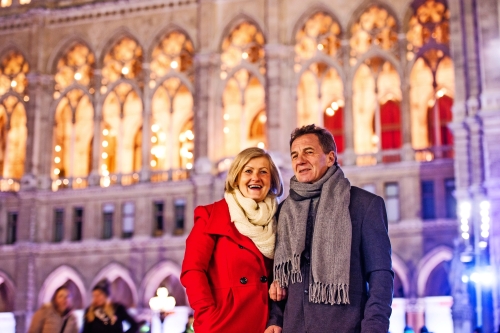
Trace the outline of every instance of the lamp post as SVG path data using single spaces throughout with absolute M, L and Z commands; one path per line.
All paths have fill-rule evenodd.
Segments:
M 157 288 L 157 296 L 151 298 L 149 302 L 149 306 L 154 313 L 159 313 L 159 315 L 161 326 L 161 333 L 163 333 L 163 324 L 166 317 L 174 313 L 173 310 L 176 304 L 175 297 L 169 296 L 168 289 L 164 287 Z

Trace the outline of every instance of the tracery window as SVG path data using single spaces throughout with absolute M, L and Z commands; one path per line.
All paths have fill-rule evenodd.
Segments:
M 56 83 L 55 88 L 56 92 L 63 92 L 65 89 L 73 84 L 77 84 L 89 87 L 92 79 L 95 62 L 95 56 L 87 46 L 78 42 L 60 58 L 57 64 L 57 72 L 54 78 Z
M 102 85 L 107 85 L 116 81 L 122 78 L 133 79 L 137 79 L 142 70 L 143 51 L 140 45 L 136 41 L 129 37 L 124 37 L 118 41 L 105 56 L 102 72 Z
M 257 139 L 251 137 L 252 124 L 256 116 L 264 110 L 265 117 L 265 92 L 263 84 L 258 77 L 258 73 L 263 74 L 265 70 L 264 47 L 264 37 L 262 33 L 253 23 L 243 22 L 234 28 L 222 42 L 222 50 L 221 79 L 226 81 L 223 97 L 223 143 L 224 149 L 218 152 L 217 158 L 222 158 L 228 156 L 233 156 L 243 149 L 252 146 L 266 147 L 265 134 Z M 228 71 L 238 66 L 242 62 L 247 62 L 255 70 L 237 69 L 231 77 L 227 78 Z M 262 120 L 267 118 L 261 117 Z
M 412 147 L 417 150 L 416 160 L 428 161 L 441 157 L 452 157 L 453 136 L 447 126 L 452 120 L 452 109 L 454 94 L 454 76 L 453 63 L 450 57 L 449 43 L 450 39 L 449 24 L 450 13 L 445 3 L 438 0 L 426 0 L 417 8 L 409 23 L 409 31 L 407 32 L 408 46 L 407 59 L 414 62 L 410 77 L 410 89 L 412 136 Z
M 151 64 L 150 64 L 152 79 L 160 78 L 166 75 L 170 71 L 186 73 L 191 74 L 193 66 L 194 47 L 190 39 L 184 34 L 177 31 L 173 31 L 166 35 L 156 47 L 153 51 Z
M 92 148 L 94 120 L 94 110 L 90 95 L 95 91 L 91 87 L 95 62 L 95 56 L 85 44 L 77 43 L 67 50 L 58 61 L 55 77 L 55 90 L 54 97 L 60 100 L 56 109 L 54 127 L 54 144 L 52 164 L 53 190 L 63 187 L 83 188 L 87 186 L 86 178 L 92 170 Z M 60 98 L 60 94 L 73 87 Z
M 332 134 L 336 142 L 339 154 L 343 151 L 344 134 L 343 127 L 344 88 L 342 80 L 336 70 L 324 63 L 320 62 L 311 64 L 308 69 L 302 74 L 299 85 L 297 89 L 297 126 L 302 126 L 314 123 L 321 125 L 328 129 Z
M 152 55 L 150 87 L 155 89 L 152 106 L 152 119 L 151 156 L 150 165 L 154 173 L 152 180 L 166 180 L 170 177 L 182 178 L 188 175 L 184 171 L 178 170 L 166 177 L 162 176 L 161 171 L 172 169 L 193 169 L 193 155 L 194 131 L 192 118 L 193 114 L 193 97 L 189 89 L 176 73 L 184 73 L 193 81 L 193 65 L 194 47 L 189 37 L 178 31 L 168 33 L 155 48 Z M 165 79 L 155 88 L 159 79 L 172 72 L 174 76 Z
M 153 97 L 152 112 L 152 136 L 151 140 L 152 144 L 150 165 L 153 170 L 184 169 L 184 168 L 191 169 L 193 166 L 193 148 L 192 144 L 194 139 L 193 125 L 192 121 L 193 115 L 193 97 L 187 86 L 177 77 L 170 77 L 161 84 L 155 92 Z
M 409 29 L 407 33 L 408 47 L 408 60 L 412 60 L 415 54 L 419 53 L 420 49 L 425 45 L 449 45 L 449 25 L 450 13 L 445 4 L 439 1 L 429 0 L 424 2 L 421 6 L 417 8 L 415 13 L 411 18 L 409 22 Z
M 22 54 L 16 51 L 10 51 L 2 58 L 0 68 L 0 96 L 5 94 L 10 91 L 14 92 L 21 95 L 26 95 L 28 82 L 27 78 L 27 74 L 29 70 L 29 66 Z
M 2 177 L 5 178 L 20 180 L 23 175 L 26 149 L 27 134 L 26 121 L 26 114 L 24 104 L 16 97 L 12 95 L 3 99 L 0 104 L 0 164 L 2 172 Z M 13 183 L 8 184 L 13 186 Z
M 242 60 L 256 65 L 260 68 L 264 69 L 264 46 L 265 42 L 263 34 L 254 24 L 247 22 L 243 22 L 234 28 L 224 40 L 222 44 L 222 53 L 221 57 L 222 63 L 222 74 L 241 63 Z
M 386 150 L 400 149 L 402 144 L 401 131 L 401 121 L 400 102 L 402 98 L 399 74 L 391 63 L 381 58 L 376 58 L 367 59 L 358 69 L 353 80 L 353 104 L 355 152 L 364 156 L 360 156 L 357 161 L 358 165 L 374 164 L 378 162 L 392 162 L 399 161 L 400 153 L 383 153 Z
M 2 179 L 1 186 L 1 190 L 18 190 L 18 183 L 14 181 L 20 179 L 23 175 L 26 150 L 27 133 L 26 122 L 26 113 L 24 104 L 21 98 L 26 102 L 29 101 L 27 90 L 28 83 L 27 76 L 29 70 L 29 66 L 24 57 L 18 51 L 10 51 L 4 55 L 0 62 L 0 156 L 1 178 L 8 178 L 5 184 Z
M 351 27 L 351 36 L 350 43 L 351 49 L 350 53 L 351 61 L 351 65 L 355 64 L 356 58 L 368 51 L 373 45 L 387 51 L 396 51 L 397 49 L 398 36 L 397 29 L 397 21 L 387 10 L 379 6 L 373 5 L 366 10 L 360 17 L 358 21 Z
M 235 75 L 228 80 L 223 94 L 224 116 L 223 114 L 224 124 L 224 138 L 225 156 L 233 156 L 243 149 L 252 146 L 258 146 L 264 149 L 267 145 L 264 134 L 257 139 L 251 137 L 252 122 L 258 114 L 266 114 L 262 113 L 265 107 L 265 93 L 264 88 L 257 77 L 244 69 L 240 69 Z M 259 118 L 265 122 L 268 118 Z
M 331 16 L 323 12 L 319 12 L 310 17 L 301 29 L 296 34 L 295 40 L 296 38 L 295 53 L 302 59 L 308 59 L 313 57 L 318 51 L 332 57 L 336 57 L 340 49 L 341 40 L 340 39 L 341 29 L 339 23 L 334 20 Z
M 99 171 L 102 176 L 101 185 L 105 187 L 115 183 L 126 185 L 139 181 L 138 172 L 142 165 L 142 114 L 143 106 L 141 96 L 131 83 L 119 81 L 128 79 L 138 81 L 140 77 L 142 69 L 143 51 L 140 45 L 133 39 L 129 37 L 123 37 L 113 45 L 104 58 L 104 65 L 102 71 L 101 93 L 107 94 L 103 106 L 103 113 L 101 125 L 101 150 Z M 109 84 L 119 82 L 111 91 L 107 92 Z
M 101 126 L 102 133 L 100 173 L 103 177 L 100 184 L 106 187 L 116 182 L 125 185 L 138 181 L 138 174 L 135 173 L 141 169 L 141 146 L 142 118 L 142 102 L 138 94 L 129 83 L 121 83 L 108 94 L 104 102 L 103 109 L 103 116 Z

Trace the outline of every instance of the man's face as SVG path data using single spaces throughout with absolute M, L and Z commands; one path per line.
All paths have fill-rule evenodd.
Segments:
M 302 136 L 301 136 L 294 140 L 291 146 L 291 157 L 293 170 L 296 177 L 299 182 L 312 183 L 316 182 L 325 174 L 329 167 L 333 165 L 335 161 L 335 156 L 333 151 L 327 154 L 324 153 L 321 147 L 318 137 L 314 134 L 307 134 Z

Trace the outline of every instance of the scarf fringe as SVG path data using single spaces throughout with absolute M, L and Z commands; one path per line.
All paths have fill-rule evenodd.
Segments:
M 274 279 L 277 280 L 282 288 L 287 288 L 291 282 L 293 284 L 298 282 L 302 282 L 302 275 L 300 269 L 300 255 L 294 255 L 292 260 L 277 264 L 274 265 Z
M 349 284 L 327 284 L 316 282 L 309 285 L 309 301 L 313 303 L 324 303 L 332 305 L 337 304 L 350 304 L 349 295 Z

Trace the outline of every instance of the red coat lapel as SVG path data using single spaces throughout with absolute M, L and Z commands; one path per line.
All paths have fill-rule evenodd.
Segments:
M 230 217 L 229 208 L 224 198 L 222 200 L 215 202 L 214 206 L 207 224 L 205 231 L 210 234 L 221 235 L 226 236 L 232 239 L 237 243 L 252 251 L 256 255 L 263 258 L 263 256 L 252 241 L 248 237 L 241 234 L 236 228 Z

